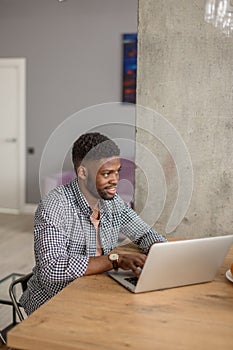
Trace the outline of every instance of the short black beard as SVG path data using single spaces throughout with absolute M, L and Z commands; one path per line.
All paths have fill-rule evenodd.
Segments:
M 110 198 L 106 197 L 107 196 L 103 193 L 105 192 L 98 192 L 99 195 L 101 199 L 108 200 L 109 201 L 113 200 L 115 195 L 114 196 Z

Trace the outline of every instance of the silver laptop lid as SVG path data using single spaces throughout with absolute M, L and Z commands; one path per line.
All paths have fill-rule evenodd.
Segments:
M 163 289 L 186 285 L 211 281 L 213 280 L 225 257 L 229 249 L 233 242 L 233 235 L 223 236 L 186 240 L 155 244 L 152 246 L 149 253 L 145 264 L 135 289 L 135 293 L 145 291 Z

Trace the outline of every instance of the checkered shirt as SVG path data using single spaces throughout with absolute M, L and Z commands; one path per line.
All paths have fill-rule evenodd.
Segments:
M 80 190 L 77 179 L 68 184 L 59 186 L 48 194 L 40 203 L 35 214 L 34 235 L 35 266 L 33 269 L 33 276 L 28 283 L 28 287 L 21 297 L 20 302 L 27 314 L 31 313 L 75 279 L 84 275 L 88 265 L 89 257 L 95 256 L 96 250 L 96 231 L 94 226 L 90 219 L 92 210 Z M 121 233 L 139 246 L 142 252 L 146 253 L 151 245 L 155 242 L 166 241 L 166 239 L 151 228 L 116 194 L 112 200 L 100 200 L 100 223 L 99 230 L 103 253 L 106 254 L 116 247 L 118 243 L 119 232 Z

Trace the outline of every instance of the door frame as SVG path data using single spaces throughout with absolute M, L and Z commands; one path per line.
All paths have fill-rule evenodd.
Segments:
M 1 208 L 0 212 L 11 213 L 20 213 L 24 212 L 25 204 L 25 178 L 26 170 L 25 172 L 26 162 L 26 139 L 25 135 L 26 135 L 25 131 L 26 125 L 26 58 L 0 58 L 0 62 L 1 66 L 11 67 L 15 67 L 18 71 L 19 83 L 18 89 L 19 93 L 18 120 L 18 129 L 17 133 L 19 169 L 18 170 L 18 192 L 19 204 L 18 202 L 19 207 L 14 209 L 7 209 Z

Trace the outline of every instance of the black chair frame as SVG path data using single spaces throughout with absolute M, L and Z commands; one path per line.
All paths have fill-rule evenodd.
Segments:
M 22 307 L 18 301 L 14 290 L 15 286 L 19 284 L 21 285 L 22 291 L 23 292 L 25 291 L 27 287 L 27 283 L 32 276 L 33 274 L 32 272 L 30 273 L 18 278 L 11 283 L 9 287 L 9 293 L 13 306 L 14 309 L 20 321 L 20 322 L 24 320 L 24 317 L 22 312 L 20 309 L 20 307 Z
M 0 331 L 0 341 L 2 344 L 6 344 L 6 342 L 2 333 L 2 331 Z

